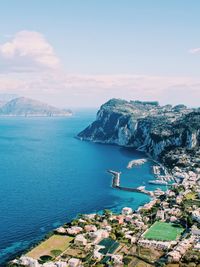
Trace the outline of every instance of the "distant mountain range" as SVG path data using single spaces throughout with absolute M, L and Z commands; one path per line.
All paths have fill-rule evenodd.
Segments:
M 32 117 L 36 116 L 49 117 L 68 116 L 72 115 L 72 111 L 67 109 L 60 109 L 42 102 L 24 97 L 20 97 L 13 99 L 5 103 L 0 103 L 0 116 L 27 116 Z

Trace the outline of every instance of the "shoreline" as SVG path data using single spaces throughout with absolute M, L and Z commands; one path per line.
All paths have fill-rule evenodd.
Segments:
M 53 235 L 53 234 L 56 229 L 55 228 L 51 228 L 53 229 L 44 234 L 44 236 L 40 238 L 40 236 L 32 245 L 27 247 L 27 249 L 22 249 L 22 251 L 21 252 L 17 252 L 8 258 L 5 263 L 3 263 L 2 267 L 7 267 L 9 263 L 10 262 L 17 257 L 19 257 L 24 254 L 26 254 L 31 251 L 31 250 L 39 245 L 45 241 L 49 236 Z M 150 200 L 147 201 L 146 200 L 144 205 L 148 204 L 152 199 L 152 196 L 141 191 L 136 189 L 136 192 L 135 189 L 132 192 L 144 194 L 150 197 Z M 105 209 L 90 211 L 89 213 L 85 213 L 88 214 L 94 213 L 98 214 L 102 214 L 103 212 L 106 208 Z M 61 227 L 66 224 L 69 224 L 74 221 L 73 220 L 77 219 L 78 213 L 77 214 L 75 217 L 68 221 L 64 222 L 64 224 L 61 224 L 60 227 Z M 139 209 L 141 206 L 142 205 L 138 205 L 137 209 Z M 144 154 L 144 152 L 136 151 L 142 154 Z M 112 144 L 113 146 L 117 146 L 116 144 Z M 121 189 L 119 188 L 115 188 L 119 190 Z M 78 139 L 80 140 L 79 137 Z M 1 115 L 0 117 L 1 119 Z M 109 143 L 108 145 L 110 145 Z M 123 188 L 122 190 L 124 190 Z M 127 189 L 126 191 L 128 191 Z
M 153 195 L 155 196 L 152 199 L 142 206 L 139 206 L 137 210 L 133 212 L 139 213 L 137 212 L 139 212 L 145 208 L 146 210 L 146 207 L 152 207 L 157 203 L 160 198 L 161 195 L 166 196 L 167 194 L 167 192 L 163 192 L 165 193 L 158 196 Z M 169 174 L 169 169 L 168 169 L 161 163 L 153 159 L 148 155 L 148 159 L 154 162 L 158 165 L 165 169 L 167 171 L 166 174 Z M 108 171 L 114 176 L 120 176 L 121 173 L 120 173 L 113 171 Z M 115 186 L 113 187 L 113 183 L 112 186 L 113 188 L 120 189 L 121 187 L 123 191 L 125 188 L 126 187 Z M 75 219 L 76 221 L 77 217 L 74 217 L 76 218 L 72 220 L 68 223 L 72 224 Z M 149 230 L 147 228 L 144 233 L 141 236 L 142 238 L 144 234 L 145 233 Z M 40 241 L 38 245 L 42 243 L 45 239 Z M 61 228 L 65 226 L 66 224 L 66 223 L 60 227 Z M 175 184 L 175 186 L 179 184 L 177 181 Z M 53 233 L 57 230 L 55 228 L 52 233 Z M 33 249 L 31 248 L 26 251 L 30 251 Z M 119 214 L 115 215 L 118 216 L 122 216 Z M 92 215 L 93 214 L 88 214 L 88 216 Z M 86 214 L 82 216 L 87 216 L 87 214 Z M 149 226 L 152 227 L 152 224 Z M 143 193 L 141 192 L 140 192 L 138 193 Z M 95 213 L 98 214 L 98 213 L 99 212 Z M 131 189 L 130 187 L 129 189 Z M 127 189 L 126 191 L 128 191 Z M 135 190 L 134 192 L 136 192 Z M 127 207 L 126 209 L 128 209 Z M 99 216 L 101 216 L 100 214 Z M 80 266 L 82 266 L 81 264 Z M 173 245 L 173 242 L 172 243 Z
M 5 264 L 1 266 L 3 267 L 7 267 L 10 262 L 17 257 L 18 257 L 24 254 L 24 253 L 26 254 L 36 247 L 42 243 L 53 234 L 56 229 L 54 228 L 49 232 L 47 232 L 44 236 L 44 237 L 38 239 L 38 241 L 26 249 L 21 252 L 17 252 L 16 254 L 11 256 L 10 259 L 6 260 Z M 150 200 L 143 205 L 145 205 L 151 202 L 152 200 L 152 195 L 142 192 L 141 191 L 137 189 L 132 189 L 135 191 L 132 191 L 132 192 L 144 194 L 149 196 L 150 198 Z M 145 155 L 148 156 L 145 160 L 146 160 L 142 165 L 147 161 L 149 160 L 155 162 L 149 155 L 145 153 L 133 148 L 135 151 Z M 64 222 L 64 224 L 61 224 L 60 227 L 61 227 L 66 224 L 69 224 L 78 217 L 78 213 L 72 220 Z M 116 189 L 124 191 L 124 190 L 128 192 L 128 191 L 131 192 L 131 191 L 125 189 L 131 189 L 129 188 L 122 187 L 122 189 L 115 187 L 111 186 L 114 188 L 112 189 Z M 87 214 L 90 214 L 94 212 L 98 214 L 99 214 L 103 213 L 104 209 L 103 210 L 93 211 L 92 211 Z M 128 147 L 120 146 L 116 144 L 105 144 L 109 146 L 110 145 L 125 148 L 131 148 L 133 147 Z M 137 209 L 139 209 L 144 206 L 139 205 Z M 27 117 L 25 116 L 13 116 L 14 117 Z M 81 141 L 79 137 L 76 137 L 77 139 Z M 103 145 L 106 143 L 99 143 L 100 145 L 103 144 Z M 34 118 L 34 116 L 30 116 L 30 118 Z M 93 142 L 90 140 L 85 140 L 91 142 Z M 48 116 L 41 116 L 44 117 L 48 117 Z M 11 116 L 9 116 L 9 117 L 13 117 Z M 120 172 L 119 172 L 120 174 L 122 173 Z M 50 119 L 51 117 L 49 116 Z M 69 116 L 71 116 L 70 114 Z M 1 115 L 0 117 L 1 119 Z M 134 161 L 133 159 L 132 161 Z M 118 173 L 117 171 L 116 173 Z

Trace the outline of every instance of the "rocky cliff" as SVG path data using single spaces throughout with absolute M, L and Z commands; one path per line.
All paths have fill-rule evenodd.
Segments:
M 156 102 L 127 101 L 115 99 L 112 99 L 100 107 L 102 108 L 98 111 L 96 120 L 78 135 L 79 138 L 96 142 L 115 144 L 122 146 L 133 147 L 150 155 L 154 158 L 164 161 L 169 164 L 186 164 L 191 158 L 191 156 L 187 156 L 192 152 L 193 157 L 198 153 L 200 141 L 200 109 L 188 109 L 185 105 L 180 105 L 172 107 L 171 105 L 161 106 Z M 177 157 L 174 156 L 173 152 L 176 148 Z M 183 155 L 186 159 L 183 160 Z

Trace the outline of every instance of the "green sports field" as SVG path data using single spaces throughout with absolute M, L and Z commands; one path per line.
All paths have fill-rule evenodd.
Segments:
M 155 222 L 146 232 L 144 235 L 144 238 L 151 240 L 165 241 L 169 241 L 176 240 L 181 234 L 184 230 L 181 226 L 176 224 L 163 222 Z

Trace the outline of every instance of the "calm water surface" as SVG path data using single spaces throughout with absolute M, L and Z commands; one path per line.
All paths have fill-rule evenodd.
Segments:
M 140 158 L 145 156 L 131 150 L 118 147 L 91 143 L 77 140 L 73 137 L 95 119 L 95 111 L 80 111 L 71 118 L 0 118 L 0 267 L 9 258 L 41 239 L 47 232 L 76 216 L 79 213 L 88 213 L 108 208 L 118 212 L 124 206 L 129 206 L 136 208 L 149 200 L 147 196 L 142 194 L 118 191 L 111 188 L 111 176 L 105 172 L 108 168 L 123 172 L 121 183 L 126 186 L 134 186 L 145 185 L 152 178 L 150 162 L 130 170 L 126 169 L 127 162 L 135 158 Z

